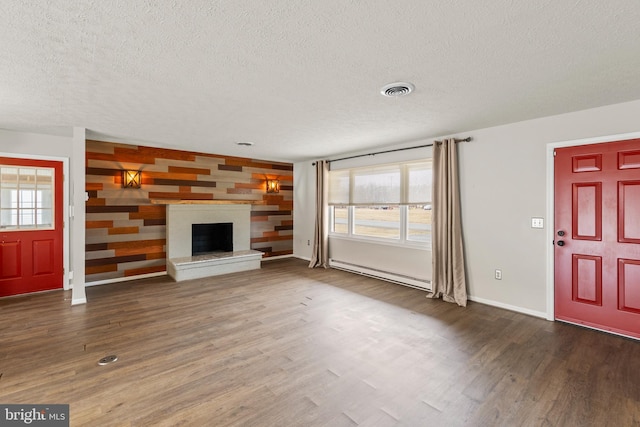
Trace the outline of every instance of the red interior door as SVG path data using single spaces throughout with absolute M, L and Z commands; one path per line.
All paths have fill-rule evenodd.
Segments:
M 557 319 L 640 338 L 640 139 L 557 149 L 555 155 L 555 315 Z
M 0 296 L 16 295 L 32 292 L 63 288 L 63 187 L 62 162 L 7 158 L 0 157 Z

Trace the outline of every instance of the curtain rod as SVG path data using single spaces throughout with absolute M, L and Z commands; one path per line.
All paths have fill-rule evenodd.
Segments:
M 327 161 L 328 163 L 345 160 L 363 157 L 389 153 L 394 152 L 409 150 L 421 148 L 430 147 L 434 145 L 434 143 L 424 144 L 424 145 L 402 148 L 394 149 L 365 154 L 363 154 L 346 157 L 330 160 Z M 473 139 L 470 137 L 462 139 L 455 139 L 454 137 L 454 142 L 458 143 L 459 142 L 469 142 Z M 311 164 L 315 166 L 315 162 Z

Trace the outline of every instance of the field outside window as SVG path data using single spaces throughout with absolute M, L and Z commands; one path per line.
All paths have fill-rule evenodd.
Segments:
M 400 226 L 401 210 L 399 205 L 385 205 L 383 206 L 358 206 L 354 207 L 354 235 L 358 235 L 370 237 L 393 239 L 400 239 Z
M 332 232 L 342 234 L 349 234 L 348 223 L 348 206 L 332 206 L 332 221 L 333 219 L 332 228 Z
M 431 204 L 426 204 L 424 205 L 411 205 L 407 206 L 408 214 L 407 235 L 407 239 L 411 241 L 431 243 L 431 221 L 432 215 Z

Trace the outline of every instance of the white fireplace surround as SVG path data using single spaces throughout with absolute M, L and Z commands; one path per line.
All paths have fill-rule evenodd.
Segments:
M 167 272 L 175 281 L 180 281 L 255 269 L 259 269 L 262 252 L 250 249 L 250 218 L 251 204 L 168 204 L 166 213 L 167 259 Z M 204 223 L 233 223 L 233 252 L 215 253 L 207 255 L 192 256 L 192 224 L 201 224 Z

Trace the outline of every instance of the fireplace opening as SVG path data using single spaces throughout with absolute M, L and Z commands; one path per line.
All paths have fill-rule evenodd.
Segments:
M 192 224 L 192 256 L 200 255 L 215 252 L 233 252 L 233 223 L 209 223 L 207 224 Z

